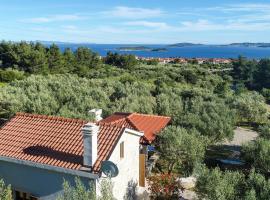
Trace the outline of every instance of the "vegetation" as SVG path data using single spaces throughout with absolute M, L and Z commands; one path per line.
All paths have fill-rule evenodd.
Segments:
M 223 172 L 217 168 L 213 170 L 210 170 L 204 167 L 202 167 L 199 172 L 197 181 L 196 186 L 196 191 L 200 199 L 218 200 L 265 200 L 269 199 L 270 193 L 270 181 L 262 175 L 257 173 L 253 170 L 247 175 L 240 172 L 236 172 L 226 171 Z
M 263 173 L 268 173 L 270 170 L 270 160 L 268 154 L 269 156 L 270 150 L 270 140 L 264 139 L 259 139 L 254 142 L 251 142 L 243 147 L 243 155 L 244 159 L 259 171 Z
M 169 200 L 178 199 L 179 193 L 180 192 L 179 189 L 180 189 L 177 183 L 176 184 L 177 178 L 177 176 L 173 174 L 169 174 L 165 173 L 166 174 L 163 174 L 152 176 L 148 178 L 149 185 L 149 189 L 151 192 L 151 198 L 157 200 Z
M 235 126 L 245 124 L 255 128 L 260 127 L 260 139 L 245 145 L 242 150 L 243 159 L 255 170 L 245 173 L 203 168 L 198 177 L 197 191 L 200 197 L 208 199 L 265 199 L 269 193 L 269 182 L 267 177 L 270 166 L 269 156 L 270 150 L 269 135 L 269 113 L 267 104 L 270 100 L 270 59 L 264 59 L 260 61 L 251 60 L 241 57 L 232 64 L 216 66 L 209 64 L 198 65 L 194 62 L 183 64 L 174 64 L 158 65 L 157 60 L 139 61 L 132 55 L 121 55 L 109 52 L 107 56 L 103 58 L 89 49 L 82 47 L 73 52 L 69 49 L 60 50 L 58 46 L 54 45 L 46 47 L 39 43 L 30 43 L 24 42 L 14 43 L 2 41 L 0 45 L 0 117 L 9 118 L 17 112 L 24 112 L 87 119 L 91 118 L 87 111 L 93 108 L 103 108 L 105 117 L 116 111 L 125 112 L 136 112 L 172 116 L 171 126 L 167 128 L 157 138 L 155 145 L 161 159 L 157 162 L 158 175 L 162 174 L 187 176 L 194 173 L 195 168 L 205 160 L 205 151 L 225 140 L 232 139 Z M 63 184 L 68 198 L 88 198 L 91 193 L 77 180 L 75 188 L 71 188 L 67 183 Z M 232 67 L 232 71 L 222 71 L 223 67 L 228 68 Z M 111 193 L 105 188 L 106 194 Z M 222 69 L 214 72 L 212 69 Z
M 75 185 L 73 188 L 68 181 L 64 181 L 63 186 L 63 194 L 62 194 L 56 199 L 59 200 L 116 200 L 113 196 L 112 190 L 113 186 L 111 181 L 106 179 L 103 179 L 100 184 L 100 196 L 96 196 L 96 194 L 95 185 L 94 185 L 90 183 L 89 187 L 87 188 L 78 177 L 75 180 Z
M 170 174 L 173 172 L 183 175 L 188 175 L 192 173 L 195 166 L 203 160 L 206 146 L 207 142 L 205 138 L 199 135 L 199 134 L 196 130 L 190 131 L 183 128 L 177 127 L 172 127 L 167 128 L 161 133 L 156 141 L 157 150 L 160 154 L 160 158 L 157 164 L 157 166 L 161 172 Z
M 0 199 L 3 200 L 10 200 L 14 199 L 12 197 L 12 192 L 10 184 L 9 186 L 6 186 L 3 180 L 1 178 L 0 183 Z

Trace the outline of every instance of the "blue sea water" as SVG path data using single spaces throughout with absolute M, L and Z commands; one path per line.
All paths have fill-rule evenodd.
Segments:
M 66 48 L 70 48 L 74 51 L 80 46 L 84 46 L 92 50 L 102 56 L 106 55 L 108 51 L 116 52 L 120 54 L 133 54 L 137 56 L 144 57 L 179 57 L 192 58 L 196 57 L 201 58 L 236 58 L 240 55 L 244 56 L 248 58 L 253 59 L 270 58 L 270 48 L 254 47 L 232 46 L 210 45 L 187 46 L 183 47 L 171 47 L 164 45 L 140 45 L 108 44 L 82 44 L 60 43 L 62 44 L 57 44 L 62 50 Z M 153 48 L 165 48 L 168 50 L 166 51 L 155 52 L 151 51 L 121 51 L 116 48 L 123 47 L 127 47 L 129 46 L 135 47 L 138 46 L 143 46 Z

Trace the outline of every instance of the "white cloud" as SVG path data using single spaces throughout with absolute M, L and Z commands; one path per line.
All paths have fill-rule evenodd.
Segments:
M 76 30 L 79 28 L 73 25 L 64 25 L 60 27 L 63 28 L 65 30 L 71 31 Z
M 166 24 L 168 23 L 163 22 L 159 22 L 143 21 L 131 21 L 123 23 L 124 25 L 133 26 L 141 26 L 149 28 L 165 29 L 170 27 Z
M 256 3 L 258 4 L 250 3 L 243 3 L 241 4 L 232 4 L 221 6 L 215 7 L 211 7 L 206 10 L 210 10 L 226 12 L 265 12 L 269 13 L 270 8 L 270 4 L 268 3 L 262 4 L 264 3 Z
M 235 20 L 226 21 L 221 23 L 213 22 L 208 20 L 204 20 L 200 19 L 201 20 L 193 21 L 187 21 L 181 22 L 181 26 L 179 28 L 175 28 L 179 31 L 228 31 L 250 31 L 259 30 L 261 31 L 266 30 L 270 30 L 270 22 L 248 22 L 248 23 Z
M 101 14 L 105 15 L 107 17 L 117 17 L 121 18 L 138 19 L 151 18 L 155 17 L 159 17 L 165 13 L 162 10 L 158 9 L 153 9 L 139 8 L 120 6 L 118 6 L 109 11 L 106 11 Z
M 225 8 L 225 10 L 230 11 L 238 11 L 255 12 L 268 12 L 269 14 L 270 4 L 235 4 L 233 5 L 228 6 L 228 8 Z
M 71 14 L 67 15 L 56 15 L 45 17 L 29 18 L 24 19 L 20 20 L 21 22 L 30 23 L 44 23 L 60 21 L 75 21 L 85 19 L 85 17 L 75 14 Z

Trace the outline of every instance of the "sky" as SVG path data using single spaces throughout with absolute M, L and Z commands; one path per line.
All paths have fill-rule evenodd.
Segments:
M 22 41 L 20 40 L 31 41 L 41 40 L 44 41 L 58 41 L 80 43 L 123 44 L 170 44 L 184 42 L 188 42 L 210 44 L 221 44 L 237 42 L 270 42 L 270 0 L 250 1 L 252 0 L 71 0 L 0 0 L 0 40 Z

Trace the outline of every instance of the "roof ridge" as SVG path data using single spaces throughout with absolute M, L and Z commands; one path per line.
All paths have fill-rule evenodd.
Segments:
M 126 127 L 124 125 L 120 126 L 118 126 L 112 123 L 99 123 L 101 124 L 98 123 L 99 126 L 114 127 L 121 129 Z
M 22 112 L 18 112 L 14 115 L 19 116 L 28 117 L 44 119 L 59 121 L 67 122 L 78 123 L 85 124 L 89 122 L 90 121 L 88 121 L 81 119 L 67 118 L 59 116 L 53 116 L 37 114 L 26 113 Z
M 129 117 L 130 117 L 135 113 L 133 113 L 126 118 L 129 123 L 131 123 L 132 126 L 135 126 L 133 127 L 139 131 L 142 131 L 136 126 L 137 125 L 133 122 L 132 121 Z
M 127 117 L 129 117 L 133 115 L 138 115 L 151 117 L 166 118 L 171 119 L 171 117 L 163 115 L 148 114 L 134 112 L 133 114 L 132 112 L 132 114 Z
M 98 124 L 115 124 L 121 121 L 126 119 L 128 117 L 123 117 L 125 118 L 122 118 L 115 120 L 111 122 L 102 122 L 102 119 L 99 123 L 98 121 Z

